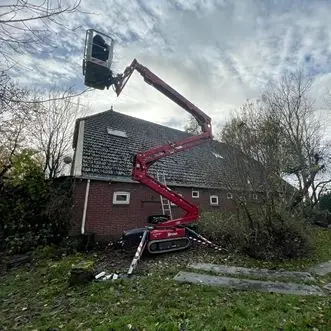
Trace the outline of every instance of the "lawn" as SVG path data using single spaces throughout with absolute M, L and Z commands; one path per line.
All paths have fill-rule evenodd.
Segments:
M 70 287 L 68 283 L 68 276 L 72 265 L 84 260 L 95 261 L 96 265 L 102 262 L 103 266 L 116 267 L 116 256 L 110 252 L 104 253 L 77 254 L 59 257 L 51 250 L 39 250 L 34 253 L 34 259 L 30 266 L 23 266 L 11 270 L 1 278 L 0 303 L 0 330 L 143 330 L 284 330 L 331 330 L 331 297 L 305 297 L 255 292 L 246 292 L 173 282 L 172 277 L 189 262 L 218 262 L 244 266 L 285 268 L 289 270 L 303 270 L 315 263 L 331 260 L 331 231 L 323 229 L 314 229 L 317 249 L 313 257 L 301 261 L 276 263 L 263 263 L 241 257 L 228 257 L 207 249 L 194 249 L 184 252 L 143 259 L 137 269 L 138 277 L 127 280 L 123 279 L 115 281 L 95 282 L 82 286 Z M 320 284 L 331 280 L 330 276 L 319 279 Z

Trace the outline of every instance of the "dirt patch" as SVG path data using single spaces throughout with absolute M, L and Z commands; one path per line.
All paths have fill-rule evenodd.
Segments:
M 185 268 L 189 262 L 223 262 L 227 255 L 221 253 L 210 248 L 204 247 L 194 244 L 189 249 L 182 251 L 168 253 L 164 253 L 159 255 L 151 255 L 147 253 L 143 254 L 134 273 L 137 275 L 146 275 L 157 269 L 158 271 L 161 269 L 170 270 L 174 268 Z M 126 273 L 128 270 L 133 258 L 135 252 L 134 250 L 129 252 L 113 248 L 109 248 L 104 251 L 98 252 L 95 256 L 97 272 L 105 271 L 111 273 Z
M 199 244 L 193 243 L 191 247 L 186 250 L 175 252 L 156 255 L 143 254 L 133 274 L 139 276 L 146 275 L 155 271 L 165 271 L 165 273 L 174 273 L 178 272 L 180 268 L 185 268 L 188 263 L 225 263 L 226 261 L 227 255 L 218 252 L 211 248 L 200 246 Z M 108 274 L 112 273 L 123 274 L 127 273 L 135 253 L 135 250 L 129 251 L 125 251 L 109 245 L 108 247 L 89 252 L 85 256 L 85 260 L 94 260 L 95 272 L 96 274 L 104 271 Z M 6 266 L 7 257 L 4 253 L 0 260 L 0 277 L 5 276 L 9 270 Z M 48 258 L 55 261 L 60 261 L 63 257 L 61 252 L 56 251 L 58 254 L 50 254 Z M 39 261 L 38 257 L 31 261 L 30 267 L 32 268 Z

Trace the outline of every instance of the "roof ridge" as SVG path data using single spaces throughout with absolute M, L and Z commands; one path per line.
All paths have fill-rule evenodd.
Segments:
M 108 109 L 104 111 L 96 113 L 90 115 L 77 118 L 76 121 L 84 120 L 87 119 L 99 116 L 113 110 L 111 107 L 110 109 Z
M 112 110 L 116 113 L 123 116 L 132 118 L 133 119 L 146 123 L 151 124 L 164 128 L 168 130 L 172 130 L 177 132 L 184 133 L 188 135 L 193 135 L 189 133 L 182 130 L 177 129 L 169 127 L 170 126 L 164 125 L 150 121 L 143 119 L 130 115 L 121 113 L 121 112 L 116 111 Z
M 129 118 L 145 123 L 152 124 L 156 126 L 164 128 L 164 129 L 171 130 L 175 132 L 187 134 L 189 136 L 190 136 L 194 135 L 185 131 L 169 127 L 169 126 L 157 123 L 143 119 L 117 111 L 116 111 L 112 108 L 108 109 L 108 110 L 93 114 L 88 116 L 77 118 L 77 121 L 84 120 L 97 117 L 110 112 L 116 113 L 116 114 L 124 117 Z

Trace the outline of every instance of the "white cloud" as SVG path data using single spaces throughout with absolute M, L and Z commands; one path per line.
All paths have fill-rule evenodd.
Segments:
M 81 68 L 85 30 L 91 27 L 114 35 L 117 39 L 115 54 L 115 71 L 121 71 L 136 58 L 212 117 L 214 123 L 218 125 L 225 121 L 231 110 L 242 104 L 247 98 L 258 97 L 263 87 L 269 80 L 278 77 L 285 69 L 294 69 L 302 64 L 307 71 L 316 75 L 314 90 L 317 96 L 321 89 L 331 85 L 331 21 L 329 17 L 331 3 L 327 1 L 300 1 L 264 2 L 251 0 L 241 1 L 189 1 L 179 0 L 167 1 L 139 0 L 130 2 L 110 0 L 98 1 L 87 0 L 82 3 L 83 12 L 74 14 L 69 25 L 80 25 L 73 35 L 58 26 L 54 27 L 56 34 L 52 42 L 59 47 L 54 52 L 37 54 L 33 59 L 24 54 L 22 62 L 26 68 L 33 66 L 33 70 L 21 71 L 15 75 L 23 82 L 38 85 L 56 83 L 72 85 L 74 82 L 79 90 L 84 88 Z M 106 91 L 92 91 L 82 97 L 82 101 L 89 106 L 91 112 L 103 111 L 114 104 L 116 110 L 163 124 L 170 124 L 182 128 L 187 118 L 187 114 L 151 87 L 136 73 L 131 78 L 121 96 L 117 98 L 112 90 Z

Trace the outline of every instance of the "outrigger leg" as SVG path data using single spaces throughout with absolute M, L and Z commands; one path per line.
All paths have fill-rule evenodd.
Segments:
M 148 238 L 149 230 L 147 227 L 146 230 L 144 232 L 140 242 L 133 259 L 130 266 L 127 274 L 129 278 L 132 274 L 132 273 L 136 267 L 141 256 L 144 250 L 147 243 Z

